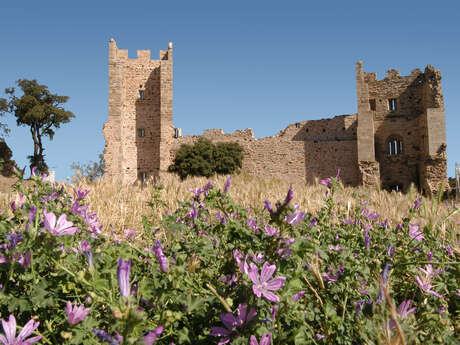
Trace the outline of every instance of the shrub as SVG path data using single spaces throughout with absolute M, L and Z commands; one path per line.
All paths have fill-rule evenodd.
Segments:
M 215 174 L 231 174 L 238 171 L 242 167 L 243 150 L 241 146 L 235 142 L 226 143 L 222 142 L 215 145 L 209 140 L 201 137 L 194 145 L 182 144 L 176 153 L 174 163 L 170 166 L 168 171 L 177 173 L 183 180 L 188 176 L 202 176 L 209 177 Z

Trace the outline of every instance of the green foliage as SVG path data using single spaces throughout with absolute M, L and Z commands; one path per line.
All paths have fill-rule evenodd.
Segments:
M 158 217 L 158 208 L 165 205 L 160 196 L 161 186 L 155 185 L 151 202 L 152 214 L 144 219 L 143 243 L 128 236 L 120 240 L 115 234 L 103 236 L 95 214 L 90 211 L 85 191 L 77 190 L 69 194 L 62 186 L 43 181 L 40 176 L 34 176 L 28 188 L 19 183 L 12 208 L 0 214 L 0 317 L 6 319 L 13 313 L 20 327 L 33 317 L 41 323 L 35 334 L 43 336 L 41 344 L 95 344 L 104 343 L 94 334 L 94 328 L 113 338 L 111 344 L 145 344 L 143 334 L 161 325 L 164 329 L 154 344 L 216 344 L 224 338 L 210 334 L 213 327 L 225 327 L 222 320 L 229 320 L 228 312 L 236 316 L 239 306 L 245 304 L 257 313 L 251 321 L 233 324 L 227 333 L 228 343 L 247 345 L 252 334 L 259 340 L 264 333 L 272 333 L 272 344 L 396 344 L 402 335 L 408 344 L 458 344 L 460 308 L 460 265 L 451 240 L 454 229 L 444 225 L 459 209 L 449 205 L 449 214 L 434 225 L 417 225 L 426 206 L 417 202 L 397 224 L 390 224 L 362 203 L 352 209 L 337 202 L 334 196 L 339 185 L 335 178 L 325 181 L 328 187 L 322 210 L 313 215 L 292 204 L 292 192 L 273 207 L 269 201 L 250 210 L 234 202 L 230 195 L 210 184 L 193 190 L 190 198 L 179 203 L 178 208 Z M 252 268 L 257 267 L 259 274 L 265 261 L 275 266 L 271 278 L 284 277 L 283 284 L 272 293 L 279 297 L 278 303 L 256 295 Z M 64 216 L 80 231 L 57 237 L 45 228 L 44 218 L 51 211 L 58 218 Z M 117 275 L 117 261 L 120 257 L 132 261 L 128 282 L 131 294 L 121 297 Z M 74 325 L 69 324 L 65 308 L 67 301 L 90 308 L 88 317 Z M 414 277 L 422 277 L 429 264 L 431 269 L 429 290 L 420 288 Z M 416 309 L 405 315 L 398 307 L 408 299 Z M 383 269 L 392 264 L 382 285 Z
M 9 100 L 0 99 L 0 107 L 4 112 L 8 112 L 16 117 L 17 126 L 28 126 L 34 143 L 34 154 L 28 157 L 30 161 L 30 167 L 37 166 L 40 172 L 47 172 L 48 168 L 44 159 L 42 137 L 47 137 L 52 140 L 55 133 L 55 129 L 60 128 L 61 124 L 69 122 L 74 116 L 73 113 L 62 108 L 62 104 L 67 103 L 69 96 L 61 96 L 51 93 L 46 85 L 41 85 L 35 80 L 20 79 L 16 82 L 22 92 L 22 97 L 17 97 L 15 88 L 9 88 L 5 89 L 5 93 L 9 95 Z
M 169 171 L 177 173 L 183 180 L 188 176 L 202 176 L 209 177 L 215 174 L 231 174 L 239 171 L 242 165 L 243 151 L 242 147 L 237 142 L 222 142 L 214 144 L 209 140 L 201 137 L 194 145 L 182 144 L 176 154 L 173 164 L 169 167 Z
M 0 141 L 0 174 L 3 176 L 10 177 L 13 173 L 13 169 L 18 167 L 17 166 L 15 161 L 11 159 L 12 157 L 12 152 L 10 148 L 8 146 L 5 141 L 1 140 Z
M 83 164 L 79 162 L 75 162 L 71 164 L 70 168 L 76 172 L 75 176 L 76 180 L 85 179 L 92 182 L 99 178 L 103 177 L 105 170 L 105 165 L 104 154 L 102 153 L 98 155 L 99 161 L 97 162 L 90 161 L 89 163 Z

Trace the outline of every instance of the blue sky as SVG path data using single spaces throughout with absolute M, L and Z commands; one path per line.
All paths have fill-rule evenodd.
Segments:
M 57 94 L 71 96 L 66 108 L 75 114 L 76 118 L 58 130 L 52 143 L 45 139 L 45 152 L 48 165 L 55 170 L 57 179 L 61 180 L 72 174 L 70 163 L 94 161 L 105 146 L 102 128 L 108 117 L 108 42 L 112 36 L 120 49 L 128 49 L 130 57 L 136 57 L 136 49 L 150 49 L 155 59 L 171 40 L 174 45 L 174 122 L 184 135 L 199 134 L 206 128 L 223 128 L 226 133 L 238 129 L 253 128 L 256 138 L 273 135 L 290 123 L 357 112 L 355 77 L 355 62 L 362 59 L 365 72 L 376 72 L 379 79 L 384 78 L 386 70 L 394 68 L 407 76 L 413 68 L 424 69 L 428 63 L 442 70 L 447 130 L 448 176 L 454 176 L 454 161 L 460 162 L 460 115 L 460 63 L 460 3 L 456 1 L 279 1 L 173 1 L 73 1 L 42 1 L 0 2 L 0 96 L 20 78 L 36 79 Z M 26 158 L 34 149 L 28 128 L 18 128 L 12 116 L 0 119 L 9 124 L 12 133 L 5 139 L 14 152 L 14 158 L 22 167 L 28 164 Z

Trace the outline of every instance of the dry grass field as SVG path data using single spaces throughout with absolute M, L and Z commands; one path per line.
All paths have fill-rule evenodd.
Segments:
M 337 201 L 351 214 L 356 206 L 363 202 L 368 202 L 368 208 L 380 214 L 382 221 L 387 217 L 390 221 L 391 226 L 397 224 L 405 216 L 416 198 L 421 198 L 423 202 L 419 214 L 421 225 L 439 225 L 443 228 L 450 227 L 456 228 L 456 237 L 453 243 L 458 243 L 460 232 L 460 216 L 459 212 L 451 214 L 454 201 L 425 198 L 413 189 L 407 194 L 383 191 L 376 188 L 353 187 L 342 187 L 335 197 Z M 90 210 L 96 212 L 104 230 L 110 233 L 111 225 L 116 233 L 122 234 L 125 229 L 135 229 L 141 236 L 142 222 L 142 216 L 152 216 L 152 211 L 147 204 L 152 199 L 153 183 L 149 182 L 143 185 L 123 185 L 102 179 L 92 183 L 83 179 L 75 183 L 78 188 L 91 190 L 87 198 L 90 202 Z M 248 208 L 262 208 L 265 199 L 271 200 L 273 204 L 277 200 L 284 199 L 290 184 L 279 180 L 265 180 L 241 174 L 233 177 L 230 193 L 234 201 Z M 209 179 L 195 177 L 182 181 L 174 175 L 168 175 L 160 181 L 164 187 L 161 191 L 161 199 L 166 203 L 166 207 L 155 210 L 155 215 L 160 218 L 165 210 L 174 210 L 177 205 L 178 200 L 188 200 L 193 194 L 189 191 L 198 187 L 204 187 L 209 180 L 216 186 L 222 189 L 228 176 L 221 176 Z M 314 214 L 323 206 L 326 187 L 318 182 L 312 186 L 301 182 L 291 185 L 294 191 L 294 202 L 299 204 L 301 209 Z M 0 198 L 0 206 L 2 210 L 8 209 L 11 201 L 15 196 L 9 187 L 15 182 L 1 180 L 0 185 L 1 189 Z M 75 188 L 74 184 L 65 184 L 66 188 Z

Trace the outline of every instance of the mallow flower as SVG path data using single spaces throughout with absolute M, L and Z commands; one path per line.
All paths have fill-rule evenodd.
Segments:
M 270 333 L 264 333 L 261 338 L 259 343 L 254 335 L 251 335 L 250 340 L 250 345 L 270 345 L 271 343 L 272 334 Z
M 84 308 L 84 305 L 82 304 L 77 307 L 77 303 L 75 301 L 73 307 L 70 301 L 67 301 L 65 310 L 68 318 L 68 321 L 70 325 L 74 325 L 84 320 L 88 315 L 90 311 L 90 308 Z
M 155 242 L 155 245 L 153 249 L 155 256 L 156 256 L 160 266 L 160 270 L 163 272 L 165 272 L 167 271 L 169 267 L 167 258 L 162 251 L 162 247 L 159 241 L 157 239 Z
M 144 335 L 142 340 L 145 345 L 150 345 L 154 344 L 163 331 L 163 326 L 158 326 L 158 327 Z
M 4 334 L 0 334 L 0 342 L 4 345 L 27 345 L 32 344 L 39 341 L 43 337 L 37 336 L 25 339 L 32 334 L 39 325 L 39 322 L 36 322 L 32 319 L 26 323 L 17 337 L 16 336 L 16 327 L 17 329 L 16 321 L 14 315 L 10 315 L 7 323 L 4 319 L 1 320 L 5 336 Z
M 73 223 L 66 220 L 67 214 L 62 214 L 58 219 L 56 223 L 56 215 L 52 212 L 48 213 L 45 209 L 43 212 L 45 217 L 43 221 L 45 226 L 44 229 L 50 232 L 52 235 L 57 236 L 70 235 L 74 235 L 78 229 L 77 227 L 73 227 Z
M 284 282 L 286 278 L 284 276 L 280 276 L 270 280 L 276 269 L 276 265 L 270 265 L 267 260 L 263 265 L 260 276 L 257 267 L 254 263 L 251 263 L 249 269 L 249 276 L 254 285 L 253 286 L 253 291 L 255 295 L 259 298 L 263 295 L 266 299 L 272 302 L 280 302 L 279 296 L 270 291 L 276 291 L 280 289 L 284 286 Z
M 128 297 L 130 294 L 130 281 L 129 283 L 131 264 L 132 260 L 130 259 L 126 261 L 125 262 L 123 258 L 118 259 L 117 277 L 121 296 Z
M 210 331 L 210 336 L 223 337 L 218 344 L 225 344 L 229 342 L 231 338 L 239 334 L 233 328 L 242 328 L 246 324 L 252 320 L 258 313 L 253 309 L 250 310 L 248 314 L 247 309 L 247 304 L 240 304 L 238 307 L 237 316 L 235 317 L 232 312 L 224 313 L 220 314 L 221 320 L 225 327 L 212 327 Z

